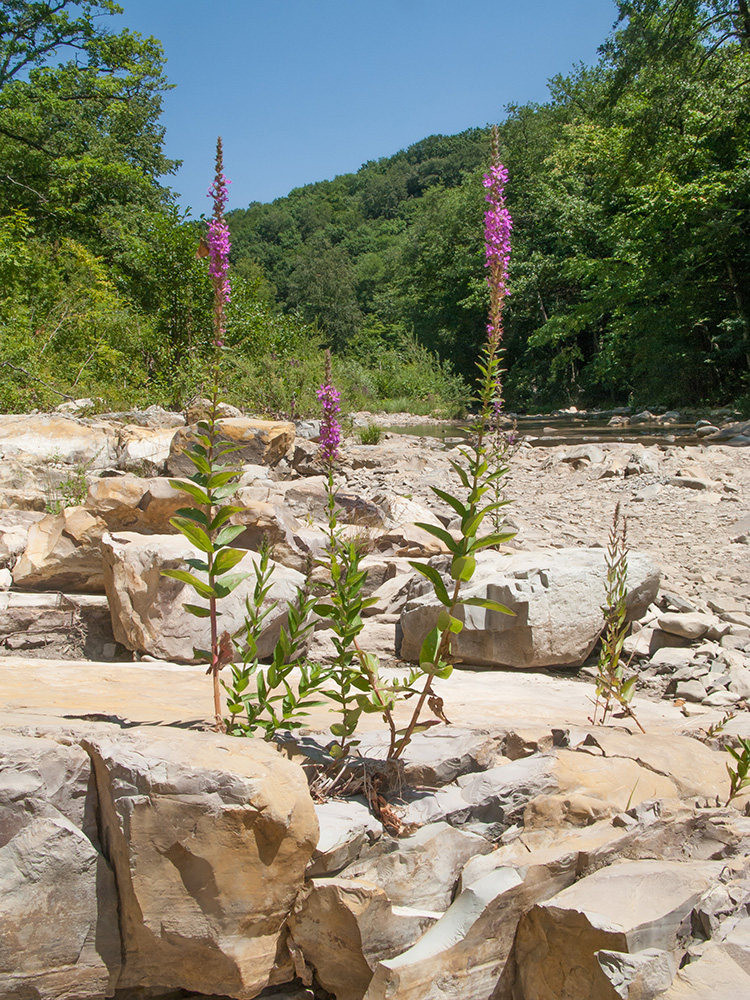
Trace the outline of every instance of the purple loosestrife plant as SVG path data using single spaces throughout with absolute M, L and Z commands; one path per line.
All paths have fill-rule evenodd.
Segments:
M 187 560 L 190 570 L 167 570 L 162 574 L 188 584 L 209 606 L 185 604 L 185 610 L 199 618 L 208 618 L 210 625 L 210 650 L 195 649 L 195 655 L 209 662 L 208 674 L 212 675 L 216 728 L 223 728 L 220 696 L 219 671 L 232 660 L 234 652 L 232 636 L 226 630 L 220 635 L 218 602 L 225 597 L 247 577 L 246 573 L 231 572 L 244 556 L 246 551 L 231 547 L 231 542 L 245 529 L 229 524 L 230 518 L 243 508 L 224 502 L 236 492 L 238 471 L 221 460 L 236 447 L 220 442 L 217 420 L 219 388 L 219 359 L 226 327 L 225 307 L 229 299 L 228 261 L 229 235 L 223 215 L 227 200 L 227 181 L 223 173 L 222 147 L 220 137 L 217 142 L 215 182 L 209 192 L 214 201 L 214 214 L 208 229 L 209 272 L 214 292 L 213 331 L 214 360 L 212 401 L 207 420 L 198 422 L 191 446 L 185 452 L 197 471 L 187 481 L 169 480 L 172 487 L 188 495 L 194 506 L 180 509 L 170 522 L 201 552 L 201 557 Z
M 362 612 L 375 601 L 363 598 L 362 591 L 367 575 L 359 566 L 361 554 L 356 542 L 343 540 L 337 525 L 337 513 L 334 477 L 334 465 L 338 457 L 341 434 L 338 415 L 340 411 L 339 394 L 332 382 L 330 351 L 326 351 L 325 381 L 317 394 L 323 410 L 320 439 L 321 455 L 327 467 L 328 544 L 325 563 L 330 573 L 327 593 L 316 605 L 316 613 L 329 621 L 336 653 L 330 675 L 331 686 L 323 692 L 337 707 L 341 721 L 333 724 L 330 729 L 336 739 L 329 749 L 333 757 L 343 757 L 355 743 L 352 739 L 362 712 L 382 713 L 395 739 L 395 726 L 392 716 L 393 700 L 391 692 L 379 677 L 379 661 L 377 656 L 363 651 L 356 640 L 363 627 Z
M 223 150 L 221 136 L 217 139 L 215 177 L 207 196 L 213 200 L 213 213 L 208 225 L 206 240 L 209 256 L 209 276 L 213 287 L 214 301 L 213 321 L 214 325 L 214 341 L 217 348 L 223 347 L 226 330 L 226 309 L 231 297 L 231 287 L 228 274 L 229 270 L 230 235 L 224 214 L 228 199 L 228 181 L 223 171 Z
M 513 537 L 512 533 L 495 530 L 483 535 L 478 534 L 483 519 L 505 505 L 503 499 L 483 506 L 483 497 L 507 471 L 507 466 L 492 468 L 487 440 L 493 426 L 493 418 L 502 400 L 501 367 L 502 314 L 508 291 L 508 268 L 512 222 L 505 204 L 505 186 L 508 175 L 499 158 L 497 130 L 493 128 L 491 166 L 484 179 L 488 208 L 485 214 L 486 263 L 490 302 L 487 338 L 478 363 L 480 377 L 477 397 L 480 410 L 471 447 L 460 450 L 465 463 L 450 462 L 465 491 L 465 500 L 436 488 L 432 490 L 461 518 L 459 539 L 441 527 L 425 523 L 416 525 L 441 540 L 451 554 L 450 578 L 447 582 L 438 570 L 430 565 L 413 562 L 412 567 L 428 579 L 442 608 L 433 627 L 424 638 L 419 655 L 419 670 L 425 678 L 421 691 L 414 689 L 412 678 L 408 683 L 409 693 L 418 697 L 411 721 L 391 746 L 389 757 L 398 759 L 409 744 L 426 702 L 438 718 L 444 719 L 441 700 L 432 689 L 435 678 L 446 679 L 452 671 L 451 641 L 463 628 L 463 621 L 455 614 L 461 605 L 479 606 L 488 611 L 511 614 L 510 610 L 494 601 L 478 597 L 461 599 L 461 586 L 470 581 L 476 569 L 476 553 L 484 548 L 497 546 Z

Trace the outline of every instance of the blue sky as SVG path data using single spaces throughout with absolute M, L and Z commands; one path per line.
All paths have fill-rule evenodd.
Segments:
M 162 40 L 167 58 L 166 74 L 175 86 L 164 98 L 167 155 L 184 161 L 179 173 L 167 181 L 195 216 L 209 210 L 206 192 L 212 177 L 216 135 L 223 135 L 226 174 L 232 179 L 229 208 L 243 208 L 253 200 L 269 201 L 299 186 L 358 169 L 366 161 L 387 156 L 433 133 L 451 134 L 502 119 L 506 104 L 546 100 L 546 80 L 580 62 L 591 63 L 617 16 L 613 0 L 311 0 L 121 0 L 125 15 L 108 21 L 112 28 L 124 26 Z

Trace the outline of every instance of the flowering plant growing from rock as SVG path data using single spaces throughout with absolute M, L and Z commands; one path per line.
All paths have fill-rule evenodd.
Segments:
M 614 703 L 619 706 L 621 712 L 634 720 L 640 729 L 644 731 L 631 706 L 637 681 L 637 675 L 625 678 L 625 665 L 622 661 L 623 644 L 628 631 L 627 616 L 627 585 L 628 563 L 627 524 L 625 519 L 620 517 L 620 503 L 615 508 L 606 555 L 606 601 L 602 609 L 605 621 L 597 664 L 596 693 L 592 723 L 605 723 L 609 714 L 614 710 Z M 601 718 L 597 718 L 601 709 Z

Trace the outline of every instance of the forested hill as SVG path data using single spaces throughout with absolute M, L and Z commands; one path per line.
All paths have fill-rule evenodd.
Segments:
M 507 407 L 538 410 L 571 403 L 661 405 L 735 404 L 750 413 L 750 16 L 747 0 L 619 0 L 620 21 L 602 47 L 600 62 L 552 81 L 547 104 L 510 107 L 501 126 L 501 155 L 510 172 L 508 199 L 514 221 L 511 293 L 505 319 Z M 212 367 L 211 290 L 206 260 L 196 257 L 203 224 L 182 218 L 166 181 L 176 165 L 166 157 L 160 119 L 165 57 L 158 40 L 106 26 L 120 9 L 115 0 L 17 0 L 0 4 L 0 411 L 49 408 L 68 398 L 91 397 L 99 409 L 157 402 L 178 407 L 204 387 Z M 316 413 L 324 345 L 334 348 L 334 372 L 346 408 L 416 405 L 452 413 L 464 405 L 486 323 L 481 175 L 489 160 L 488 131 L 479 127 L 455 136 L 433 136 L 350 174 L 295 190 L 283 199 L 232 213 L 232 293 L 222 365 L 222 386 L 231 401 L 267 414 Z
M 621 24 L 603 46 L 600 64 L 551 81 L 549 103 L 511 107 L 501 129 L 501 153 L 510 174 L 508 196 L 514 224 L 511 296 L 506 325 L 508 405 L 538 408 L 569 402 L 686 405 L 704 401 L 750 405 L 750 20 L 744 0 L 636 0 L 620 3 Z M 358 172 L 292 191 L 288 197 L 230 214 L 236 266 L 258 263 L 284 309 L 317 321 L 336 350 L 357 357 L 394 343 L 408 331 L 469 377 L 484 330 L 486 302 L 483 284 L 481 174 L 489 153 L 488 131 L 478 128 L 455 136 L 432 136 L 391 157 L 364 165 Z

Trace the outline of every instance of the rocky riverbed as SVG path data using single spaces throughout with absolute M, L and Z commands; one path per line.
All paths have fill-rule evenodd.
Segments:
M 212 734 L 206 669 L 192 663 L 192 646 L 206 644 L 180 606 L 187 595 L 159 574 L 192 554 L 168 522 L 183 501 L 166 480 L 186 473 L 184 450 L 201 405 L 184 415 L 158 411 L 83 418 L 63 413 L 0 418 L 0 631 L 0 993 L 13 997 L 78 998 L 196 995 L 442 1000 L 745 998 L 750 992 L 750 832 L 745 792 L 730 803 L 725 747 L 750 734 L 750 453 L 736 433 L 697 444 L 618 442 L 576 445 L 520 444 L 506 477 L 507 522 L 517 535 L 502 552 L 483 556 L 471 586 L 515 607 L 516 619 L 481 613 L 467 619 L 458 653 L 464 662 L 441 687 L 450 721 L 416 737 L 402 765 L 385 766 L 382 722 L 368 716 L 359 753 L 337 785 L 348 798 L 327 798 L 325 713 L 315 710 L 307 736 L 273 745 Z M 391 672 L 404 668 L 436 613 L 425 585 L 407 563 L 417 557 L 445 570 L 443 546 L 414 521 L 457 527 L 429 487 L 452 489 L 454 452 L 435 440 L 386 433 L 376 446 L 345 440 L 337 485 L 345 530 L 365 547 L 373 605 L 362 638 Z M 272 542 L 282 603 L 324 541 L 325 493 L 312 424 L 253 421 L 229 411 L 222 432 L 241 447 L 240 524 L 248 562 L 264 535 Z M 645 735 L 626 717 L 605 728 L 590 725 L 591 672 L 603 600 L 604 547 L 616 504 L 627 518 L 631 554 L 628 655 L 640 681 L 635 704 Z M 309 655 L 325 658 L 332 646 L 322 622 Z M 270 647 L 282 621 L 271 614 L 266 639 Z

